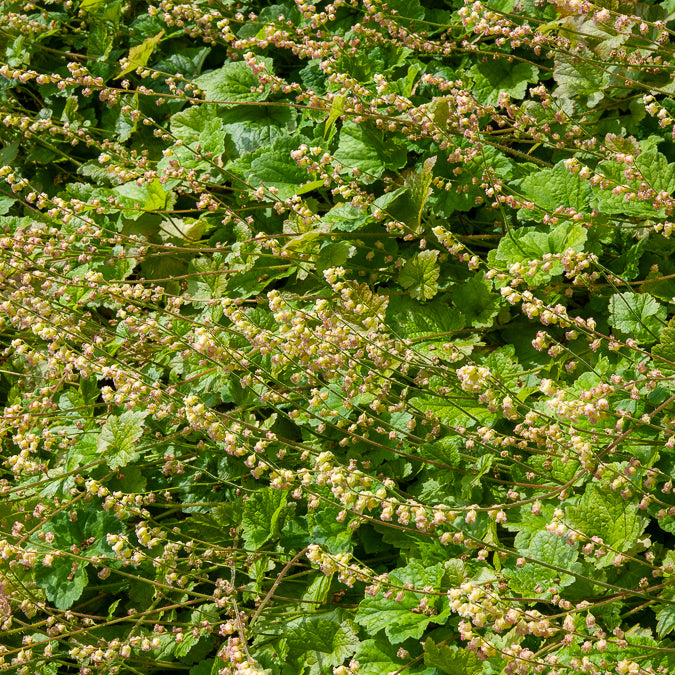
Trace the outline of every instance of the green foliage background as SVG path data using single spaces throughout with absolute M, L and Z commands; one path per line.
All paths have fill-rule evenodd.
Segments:
M 389 1 L 296 3 L 49 0 L 0 3 L 0 342 L 0 670 L 19 673 L 359 674 L 666 673 L 675 671 L 675 498 L 671 489 L 675 457 L 675 199 L 672 2 Z

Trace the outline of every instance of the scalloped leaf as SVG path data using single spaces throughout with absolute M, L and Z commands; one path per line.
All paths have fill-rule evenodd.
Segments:
M 112 415 L 108 417 L 97 440 L 97 447 L 100 453 L 105 456 L 106 462 L 111 469 L 117 469 L 126 465 L 138 458 L 137 442 L 143 434 L 144 422 L 147 412 L 143 411 L 127 411 L 118 416 Z
M 434 250 L 426 250 L 417 253 L 404 264 L 399 274 L 399 282 L 409 293 L 412 298 L 418 300 L 429 300 L 435 296 L 438 291 L 438 279 L 440 272 L 437 261 L 439 252 Z

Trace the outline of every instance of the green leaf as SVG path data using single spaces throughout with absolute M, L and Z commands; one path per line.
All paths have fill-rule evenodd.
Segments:
M 633 169 L 637 169 L 639 173 L 635 179 L 627 180 L 625 174 L 626 166 L 614 160 L 606 160 L 599 163 L 596 169 L 597 173 L 607 179 L 609 183 L 609 189 L 602 189 L 598 186 L 593 187 L 593 199 L 592 206 L 605 214 L 623 217 L 628 216 L 650 218 L 657 216 L 662 216 L 665 212 L 663 208 L 656 209 L 651 201 L 645 201 L 638 199 L 627 201 L 623 195 L 614 195 L 611 188 L 618 186 L 627 186 L 631 191 L 636 193 L 643 189 L 644 182 L 657 192 L 663 190 L 670 193 L 675 189 L 675 164 L 669 164 L 666 157 L 653 148 L 645 149 L 643 144 L 642 152 L 636 155 Z
M 560 207 L 566 208 L 570 207 L 581 213 L 589 212 L 589 205 L 593 192 L 591 187 L 587 180 L 583 180 L 578 174 L 574 174 L 560 161 L 551 169 L 540 170 L 524 178 L 522 182 L 522 189 L 525 195 L 541 209 L 551 213 Z M 522 209 L 519 213 L 520 218 L 535 218 L 534 212 Z M 586 231 L 578 224 L 575 228 L 577 238 L 581 236 L 579 230 Z M 563 253 L 564 249 L 556 252 Z
M 307 662 L 321 665 L 320 672 L 339 664 L 352 655 L 359 642 L 356 632 L 354 623 L 346 617 L 342 611 L 334 610 L 326 613 L 312 614 L 288 621 L 285 625 L 283 634 L 286 640 L 289 652 L 289 658 L 296 660 L 305 654 Z
M 458 312 L 450 311 L 446 303 L 436 300 L 423 305 L 407 296 L 395 296 L 390 299 L 387 309 L 387 322 L 394 333 L 408 339 L 419 342 L 427 338 L 431 340 L 435 339 L 442 342 L 448 342 L 454 332 L 460 331 L 465 326 L 464 317 Z
M 190 668 L 189 675 L 211 675 L 214 665 L 214 659 L 210 658 L 202 661 L 195 665 Z
M 320 221 L 330 223 L 331 229 L 343 232 L 352 232 L 358 230 L 367 223 L 370 218 L 369 214 L 356 207 L 349 203 L 344 203 L 340 202 L 323 215 Z
M 119 598 L 111 604 L 108 609 L 107 618 L 108 621 L 112 620 L 115 616 L 115 612 L 121 601 L 121 598 Z
M 144 422 L 147 412 L 143 411 L 127 411 L 118 416 L 112 415 L 108 417 L 98 437 L 97 446 L 98 451 L 105 456 L 106 462 L 111 469 L 117 469 L 125 466 L 136 459 L 138 455 L 137 448 L 137 442 L 143 434 Z
M 358 646 L 353 658 L 359 662 L 359 675 L 389 675 L 400 672 L 410 675 L 438 675 L 437 669 L 432 667 L 426 667 L 420 659 L 413 662 L 412 657 L 401 658 L 397 653 L 399 649 L 383 638 L 363 640 Z M 416 646 L 415 651 L 420 650 Z
M 558 86 L 553 92 L 554 97 L 566 99 L 585 98 L 585 104 L 590 108 L 601 102 L 604 97 L 603 89 L 607 88 L 609 81 L 609 74 L 596 66 L 593 62 L 596 58 L 588 48 L 579 45 L 573 54 L 562 51 L 556 51 L 554 59 L 554 68 L 553 77 Z
M 529 539 L 527 548 L 519 548 L 519 554 L 532 558 L 532 562 L 528 561 L 522 568 L 509 569 L 504 572 L 510 579 L 509 585 L 515 591 L 525 595 L 536 594 L 535 587 L 540 586 L 546 591 L 551 585 L 562 587 L 567 586 L 574 582 L 574 577 L 564 571 L 578 571 L 575 562 L 578 556 L 578 545 L 570 546 L 565 538 L 548 532 L 544 530 L 539 530 Z M 557 570 L 537 565 L 536 560 L 554 566 Z
M 230 135 L 235 147 L 240 154 L 251 152 L 262 147 L 270 147 L 278 137 L 295 130 L 297 115 L 295 108 L 272 106 L 235 106 L 222 113 L 222 119 L 226 130 Z
M 423 597 L 427 597 L 430 606 L 435 607 L 438 601 L 437 596 L 425 596 L 409 591 L 402 591 L 402 599 L 398 600 L 394 597 L 385 598 L 380 591 L 377 596 L 366 596 L 360 603 L 355 620 L 372 635 L 383 630 L 392 643 L 399 643 L 409 638 L 419 639 L 428 625 L 439 617 L 428 616 L 421 612 L 413 612 Z M 395 570 L 388 575 L 390 580 L 396 587 L 401 587 L 406 583 L 410 583 L 414 589 L 423 589 L 426 585 L 437 591 L 444 573 L 443 565 L 425 566 L 413 560 L 408 566 Z
M 242 518 L 242 536 L 247 549 L 257 550 L 273 537 L 278 535 L 283 525 L 287 496 L 285 492 L 271 488 L 264 488 L 253 493 L 245 503 Z
M 50 567 L 40 564 L 35 567 L 35 577 L 37 585 L 44 589 L 48 600 L 53 603 L 56 608 L 61 610 L 68 609 L 80 598 L 88 582 L 88 575 L 85 569 L 86 563 L 75 561 L 71 558 L 66 557 L 62 558 L 55 558 Z
M 406 177 L 405 182 L 405 186 L 409 192 L 411 201 L 415 211 L 416 229 L 419 229 L 422 212 L 425 204 L 431 193 L 431 187 L 433 179 L 433 170 L 437 160 L 436 156 L 426 158 L 423 163 L 422 168 L 418 171 L 410 171 Z
M 644 181 L 648 183 L 650 187 L 657 192 L 664 191 L 670 194 L 675 190 L 675 164 L 669 163 L 665 155 L 656 151 L 647 151 L 639 154 L 635 159 L 634 165 L 640 172 Z
M 195 274 L 194 278 L 190 279 L 188 286 L 191 297 L 198 299 L 204 299 L 221 297 L 227 285 L 227 275 L 229 268 L 221 254 L 217 254 L 210 257 L 199 257 L 192 260 L 189 267 L 190 272 Z M 180 228 L 181 234 L 188 234 L 193 230 Z
M 231 107 L 222 112 L 219 117 L 223 124 L 223 128 L 229 135 L 237 153 L 241 155 L 266 147 L 271 147 L 277 138 L 293 131 L 296 126 L 297 114 L 294 108 L 277 106 L 247 106 L 241 105 Z
M 329 115 L 325 123 L 324 132 L 324 137 L 325 139 L 330 129 L 334 123 L 343 113 L 343 106 L 345 99 L 345 95 L 338 95 L 333 98 Z
M 84 466 L 99 459 L 98 442 L 98 435 L 91 433 L 85 433 L 80 435 L 74 445 L 70 448 L 65 460 L 64 467 L 66 471 L 73 471 L 79 466 Z
M 670 605 L 661 606 L 656 610 L 657 622 L 657 633 L 659 638 L 663 638 L 672 632 L 675 628 L 675 605 L 669 604 Z
M 298 141 L 288 136 L 278 136 L 271 148 L 262 148 L 253 154 L 230 163 L 226 166 L 227 170 L 243 178 L 250 186 L 254 190 L 260 186 L 278 188 L 278 199 L 286 199 L 296 194 L 301 190 L 301 186 L 311 181 L 312 176 L 295 162 L 289 154 L 298 148 Z
M 254 158 L 251 164 L 251 172 L 247 178 L 251 186 L 255 190 L 261 183 L 266 187 L 274 186 L 279 190 L 278 197 L 284 200 L 298 192 L 298 187 L 311 180 L 312 176 L 306 171 L 298 166 L 289 153 L 298 148 L 298 141 L 291 137 L 283 136 L 278 138 L 268 151 Z
M 196 218 L 173 218 L 162 223 L 162 232 L 172 237 L 177 237 L 183 240 L 190 241 L 199 241 L 210 230 L 215 226 L 204 218 L 194 219 Z
M 426 159 L 420 171 L 410 171 L 407 175 L 403 187 L 383 195 L 374 201 L 374 205 L 383 211 L 389 218 L 406 224 L 409 231 L 418 236 L 423 230 L 421 222 L 422 214 L 427 200 L 431 194 L 431 186 L 433 178 L 433 170 L 436 160 L 435 156 Z
M 207 104 L 199 106 L 193 106 L 173 115 L 170 120 L 171 130 L 174 136 L 191 146 L 198 143 L 201 147 L 201 152 L 210 152 L 217 153 L 222 148 L 225 135 L 222 120 L 216 114 L 215 106 Z
M 626 501 L 619 493 L 612 490 L 595 484 L 587 485 L 586 491 L 577 505 L 568 507 L 565 513 L 566 519 L 570 526 L 589 537 L 596 535 L 601 537 L 606 544 L 620 551 L 625 551 L 635 546 L 636 540 L 643 532 L 648 522 L 647 518 L 639 514 L 639 510 L 636 504 Z
M 136 220 L 142 216 L 145 211 L 165 210 L 173 200 L 173 195 L 166 191 L 157 178 L 150 183 L 146 183 L 140 186 L 134 181 L 127 182 L 112 189 L 112 193 L 125 209 L 124 216 L 130 220 Z
M 33 536 L 32 540 L 40 554 L 55 555 L 50 566 L 45 565 L 43 555 L 35 567 L 35 576 L 37 585 L 45 590 L 48 599 L 59 609 L 68 609 L 80 598 L 88 582 L 87 568 L 88 560 L 78 560 L 67 554 L 86 546 L 86 556 L 97 555 L 107 558 L 113 556 L 112 551 L 107 542 L 107 534 L 118 534 L 124 530 L 124 524 L 112 515 L 94 508 L 85 508 L 69 513 L 59 513 L 42 526 L 40 533 Z M 48 551 L 42 543 L 46 538 L 47 534 L 52 539 Z M 58 551 L 65 553 L 59 557 Z
M 216 657 L 213 663 L 212 669 L 210 675 L 219 675 L 222 670 L 226 667 L 228 662 L 226 663 L 222 658 Z
M 392 672 L 395 672 L 401 668 L 403 661 L 396 657 L 396 652 L 385 642 L 371 639 L 361 642 L 357 649 L 354 657 L 359 663 L 359 672 L 364 675 L 388 675 Z
M 526 266 L 530 260 L 541 260 L 546 253 L 557 254 L 563 253 L 568 247 L 576 251 L 581 251 L 586 240 L 587 232 L 582 226 L 576 223 L 562 223 L 548 233 L 542 232 L 534 228 L 528 228 L 522 227 L 511 231 L 505 236 L 501 238 L 497 249 L 489 252 L 488 257 L 488 262 L 498 267 L 507 269 L 516 262 Z M 547 272 L 539 268 L 533 277 L 527 277 L 529 285 L 537 285 L 547 282 L 554 276 L 562 274 L 563 268 L 559 261 L 553 261 Z
M 138 108 L 138 95 L 136 94 L 131 100 L 127 99 L 124 103 L 120 103 L 115 106 L 105 110 L 102 116 L 102 121 L 109 127 L 113 128 L 119 140 L 124 141 L 128 140 L 137 129 L 137 123 L 125 109 L 127 105 L 131 105 L 136 111 Z
M 5 215 L 16 202 L 16 200 L 14 197 L 4 196 L 0 196 L 0 215 Z
M 399 282 L 409 293 L 412 298 L 418 300 L 428 300 L 434 297 L 438 291 L 438 286 L 437 282 L 440 271 L 437 262 L 439 252 L 435 250 L 426 250 L 414 254 L 403 266 L 399 274 Z
M 359 675 L 389 675 L 400 670 L 405 666 L 406 661 L 400 658 L 397 654 L 396 648 L 393 648 L 389 642 L 382 639 L 369 639 L 361 642 L 358 646 L 354 655 L 354 660 L 359 661 Z
M 196 634 L 192 631 L 185 631 L 183 640 L 179 643 L 175 644 L 174 654 L 186 662 L 192 662 L 204 656 L 212 641 L 203 628 Z M 193 626 L 204 620 L 214 624 L 218 619 L 218 611 L 215 605 L 211 603 L 207 603 L 202 605 L 191 613 L 190 622 Z
M 191 48 L 183 48 L 178 52 L 172 53 L 156 62 L 154 68 L 167 73 L 176 74 L 180 73 L 187 78 L 199 76 L 198 75 L 204 62 L 210 51 L 210 48 L 198 46 Z
M 508 58 L 491 58 L 484 63 L 480 62 L 469 71 L 469 75 L 473 78 L 474 84 L 473 92 L 481 104 L 494 105 L 498 103 L 500 92 L 504 92 L 517 99 L 523 99 L 527 91 L 528 83 L 536 83 L 539 78 L 539 70 L 534 64 L 517 61 L 509 62 Z
M 316 604 L 321 604 L 326 602 L 331 585 L 332 579 L 332 575 L 326 575 L 320 572 L 314 579 L 302 596 L 304 611 L 312 611 L 316 608 Z
M 114 45 L 114 36 L 107 22 L 100 20 L 95 20 L 91 25 L 88 36 L 87 47 L 87 55 L 95 58 L 98 60 L 104 60 L 108 56 Z M 85 2 L 88 2 L 91 6 L 91 0 L 84 0 L 80 6 L 80 10 L 86 9 Z M 93 0 L 97 2 L 100 0 Z
M 344 172 L 349 172 L 355 169 L 363 173 L 360 180 L 366 183 L 371 182 L 382 175 L 388 169 L 401 169 L 407 161 L 407 153 L 404 145 L 398 138 L 387 135 L 365 123 L 356 124 L 352 122 L 345 122 L 340 131 L 339 144 L 334 156 L 336 160 L 344 165 Z
M 468 322 L 475 327 L 480 328 L 491 327 L 493 319 L 499 312 L 499 301 L 497 296 L 491 292 L 491 283 L 485 279 L 483 274 L 476 274 L 466 282 L 456 284 L 452 291 L 452 300 L 454 305 L 464 316 Z
M 635 200 L 627 201 L 623 195 L 616 195 L 612 192 L 612 188 L 625 185 L 638 192 L 640 181 L 627 181 L 624 173 L 626 166 L 614 160 L 606 160 L 599 163 L 596 168 L 597 173 L 607 179 L 609 186 L 606 190 L 598 186 L 593 186 L 593 198 L 590 205 L 607 215 L 615 215 L 621 218 L 627 216 L 651 218 L 663 214 L 663 209 L 655 210 L 652 204 L 641 200 Z
M 104 5 L 108 0 L 82 0 L 79 6 L 79 11 L 85 11 L 89 12 L 93 11 L 97 9 L 99 5 Z
M 451 426 L 460 425 L 469 428 L 479 424 L 494 423 L 495 415 L 484 406 L 475 401 L 463 402 L 459 403 L 447 397 L 426 395 L 428 396 L 412 397 L 409 403 L 419 410 L 428 410 L 437 415 L 443 424 Z M 470 351 L 470 347 L 462 345 L 460 350 Z
M 675 317 L 673 317 L 668 324 L 668 326 L 662 330 L 660 337 L 660 342 L 652 348 L 652 355 L 660 358 L 655 361 L 656 366 L 664 373 L 669 374 L 675 371 Z M 670 363 L 659 360 L 664 359 Z
M 331 505 L 324 505 L 322 508 L 312 511 L 308 516 L 310 534 L 312 543 L 316 543 L 324 547 L 331 553 L 335 554 L 346 551 L 351 551 L 353 547 L 352 541 L 353 537 L 352 530 L 336 519 L 339 513 L 339 509 Z
M 488 366 L 491 372 L 498 373 L 501 380 L 503 381 L 521 372 L 522 368 L 515 355 L 515 346 L 510 343 L 491 352 L 485 360 L 485 365 Z
M 234 154 L 221 118 L 215 114 L 216 109 L 214 105 L 208 104 L 199 106 L 193 106 L 175 114 L 171 118 L 171 132 L 182 144 L 171 147 L 172 154 L 161 159 L 157 167 L 161 170 L 168 168 L 176 161 L 183 167 L 190 169 L 200 169 L 214 171 L 219 164 L 219 159 L 226 150 L 230 150 L 230 155 Z
M 262 92 L 252 90 L 259 86 L 258 78 L 245 62 L 238 61 L 234 62 L 228 62 L 220 68 L 203 74 L 194 80 L 194 84 L 205 92 L 206 100 L 224 103 L 251 102 L 263 101 L 267 98 L 269 91 L 269 85 L 265 86 Z M 272 59 L 264 58 L 258 60 L 267 66 L 268 70 L 272 70 Z
M 316 267 L 319 272 L 323 273 L 324 270 L 334 267 L 343 265 L 355 253 L 355 247 L 344 241 L 330 243 L 321 247 L 316 263 Z
M 480 486 L 481 479 L 490 469 L 495 458 L 493 454 L 487 453 L 477 458 L 475 462 L 474 469 L 475 473 L 473 472 L 463 477 L 461 481 L 461 494 L 464 499 L 471 501 L 473 488 Z
M 610 298 L 609 307 L 609 323 L 615 329 L 643 343 L 652 343 L 658 340 L 664 326 L 667 312 L 665 307 L 655 298 L 648 293 L 626 292 L 614 295 Z
M 636 244 L 625 249 L 623 253 L 609 264 L 608 268 L 623 280 L 628 281 L 636 279 L 640 272 L 640 261 L 648 246 L 649 240 L 645 238 L 639 240 Z M 646 288 L 643 290 L 653 290 L 658 295 L 658 283 L 650 288 Z M 669 300 L 672 294 L 663 299 Z M 650 287 L 649 283 L 644 286 Z
M 161 40 L 164 34 L 164 30 L 153 36 L 146 38 L 142 43 L 131 48 L 128 57 L 128 64 L 121 69 L 114 78 L 119 79 L 130 72 L 136 70 L 137 68 L 146 66 L 150 57 L 156 46 Z
M 444 563 L 445 575 L 448 584 L 453 587 L 457 587 L 467 579 L 467 572 L 465 564 L 461 559 L 451 558 Z
M 147 484 L 147 477 L 137 465 L 128 465 L 118 474 L 110 478 L 107 484 L 111 491 L 115 491 L 119 490 L 125 493 L 139 493 L 145 491 Z
M 468 650 L 450 646 L 446 644 L 436 645 L 431 638 L 427 638 L 424 644 L 424 661 L 425 665 L 433 666 L 439 669 L 441 673 L 449 675 L 480 675 L 483 671 L 483 664 L 474 653 Z

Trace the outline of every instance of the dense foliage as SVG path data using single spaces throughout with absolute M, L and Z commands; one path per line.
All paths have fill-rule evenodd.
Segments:
M 675 671 L 675 239 L 673 32 L 668 27 L 675 2 L 552 0 L 284 2 L 80 0 L 0 3 L 0 454 L 0 670 L 21 673 L 155 673 L 292 675 L 666 673 Z

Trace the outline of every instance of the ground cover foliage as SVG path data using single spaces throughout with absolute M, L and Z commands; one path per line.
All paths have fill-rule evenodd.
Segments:
M 0 454 L 0 670 L 21 673 L 355 674 L 666 673 L 675 671 L 675 496 L 675 308 L 672 24 L 673 3 L 514 0 L 297 3 L 70 1 L 0 3 L 0 136 Z

